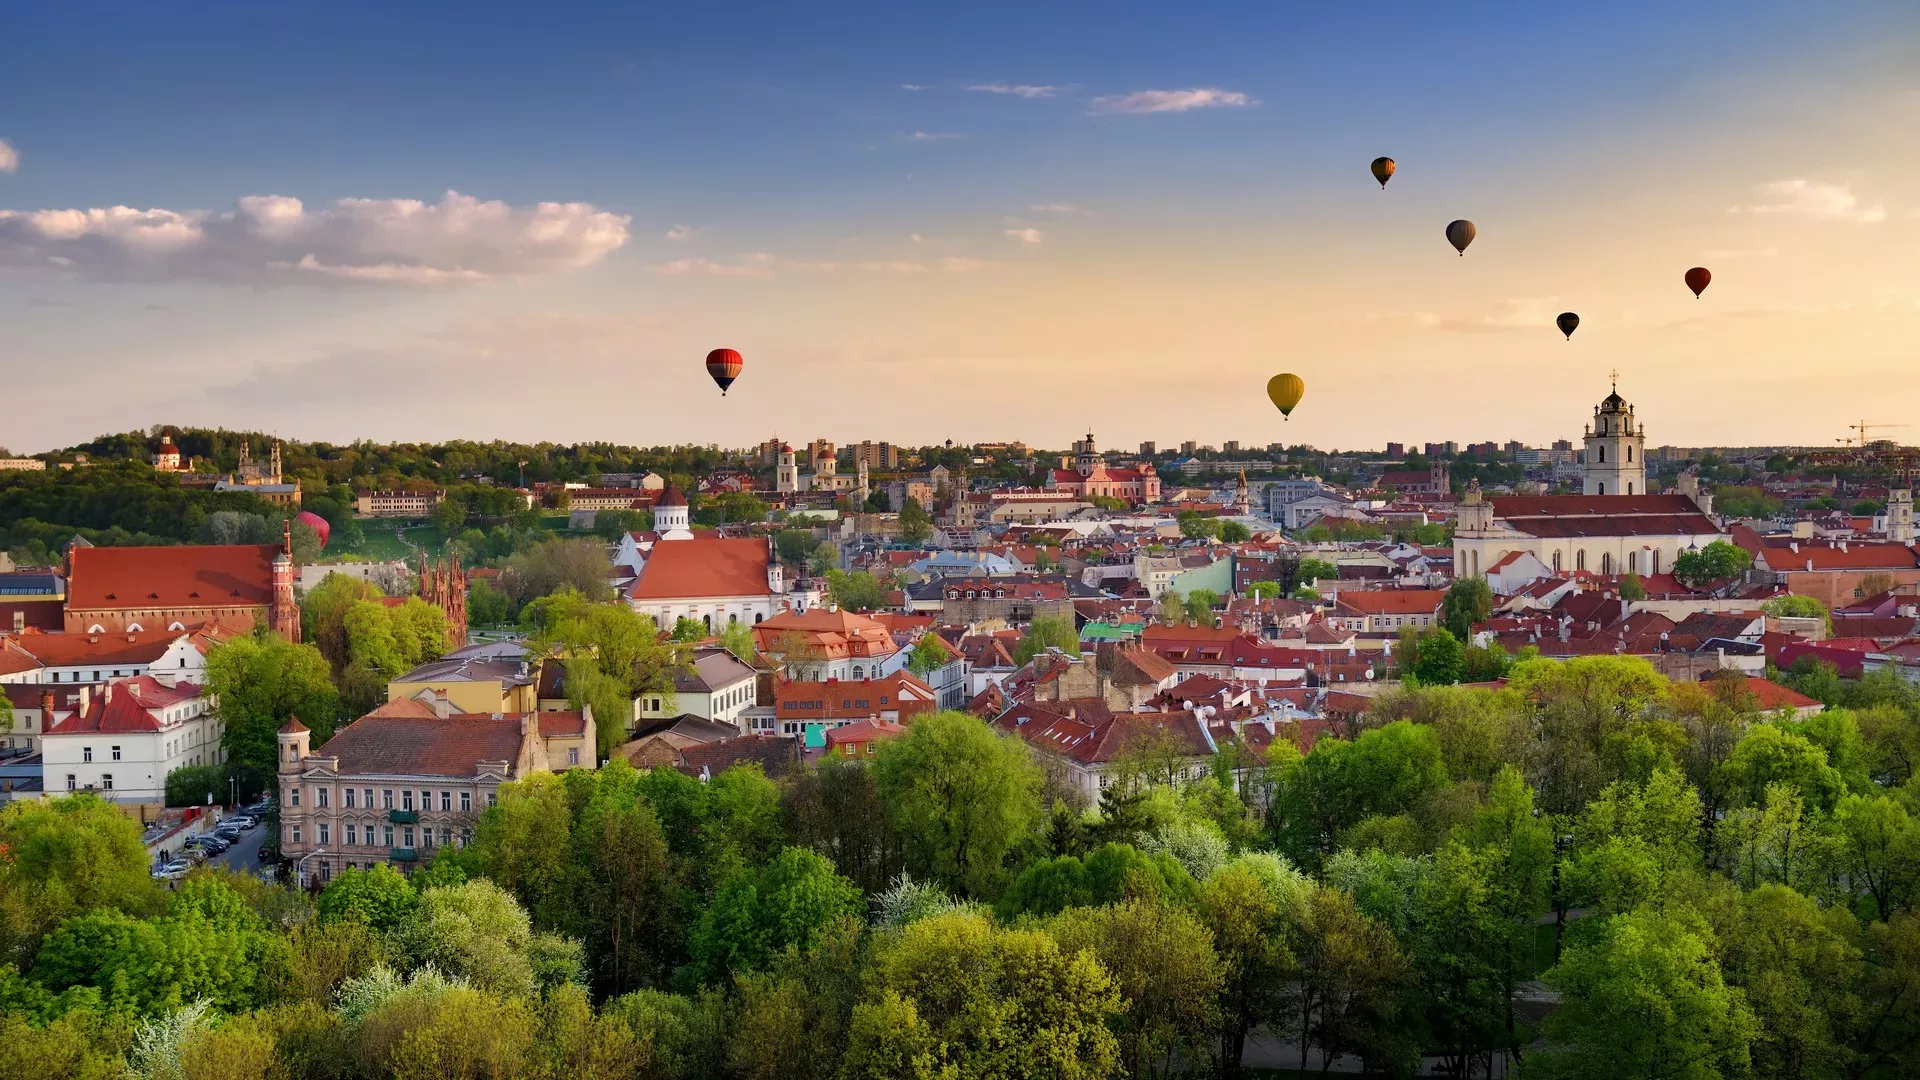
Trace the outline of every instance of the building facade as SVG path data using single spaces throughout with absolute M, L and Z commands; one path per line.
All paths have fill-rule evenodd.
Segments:
M 177 768 L 223 764 L 226 759 L 221 742 L 222 728 L 200 686 L 185 682 L 171 683 L 144 675 L 82 689 L 72 712 L 64 712 L 55 702 L 52 723 L 40 733 L 45 790 L 54 794 L 90 790 L 113 802 L 163 803 L 167 776 Z
M 1107 467 L 1104 456 L 1097 449 L 1092 432 L 1088 432 L 1085 439 L 1078 443 L 1075 467 L 1053 470 L 1047 488 L 1067 493 L 1078 499 L 1090 499 L 1096 497 L 1118 498 L 1133 503 L 1158 503 L 1161 497 L 1161 482 L 1152 464 L 1144 461 L 1135 468 Z
M 280 545 L 161 546 L 147 547 L 69 547 L 67 562 L 68 595 L 63 627 L 69 632 L 95 634 L 187 629 L 212 621 L 227 629 L 247 630 L 260 623 L 290 641 L 300 641 L 300 618 L 294 590 L 291 533 L 288 525 Z

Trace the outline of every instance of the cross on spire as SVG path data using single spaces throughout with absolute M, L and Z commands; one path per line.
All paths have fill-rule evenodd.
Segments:
M 1610 370 L 1610 378 L 1613 391 L 1617 393 L 1617 385 L 1618 373 L 1617 369 Z

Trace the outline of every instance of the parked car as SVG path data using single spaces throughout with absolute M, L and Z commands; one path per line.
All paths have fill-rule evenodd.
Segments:
M 193 850 L 200 851 L 209 857 L 222 853 L 231 847 L 231 843 L 214 835 L 205 835 L 195 837 L 187 841 L 185 846 Z
M 150 874 L 155 880 L 168 881 L 174 881 L 184 877 L 191 869 L 191 864 L 181 861 L 173 861 L 154 867 Z
M 251 829 L 259 825 L 259 818 L 247 813 L 241 813 L 229 817 L 220 824 L 224 825 L 230 822 L 242 829 Z

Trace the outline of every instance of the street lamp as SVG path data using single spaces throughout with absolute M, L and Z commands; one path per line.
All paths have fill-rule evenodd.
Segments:
M 296 885 L 303 888 L 305 886 L 304 869 L 305 862 L 316 856 L 326 854 L 326 848 L 320 847 L 295 861 L 295 871 Z

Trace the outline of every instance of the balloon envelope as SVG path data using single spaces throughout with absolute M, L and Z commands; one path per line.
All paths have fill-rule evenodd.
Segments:
M 1466 249 L 1476 237 L 1476 227 L 1471 221 L 1464 219 L 1459 219 L 1449 223 L 1445 230 L 1447 239 L 1456 249 L 1463 256 Z
M 1571 335 L 1577 328 L 1580 322 L 1579 316 L 1572 312 L 1562 312 L 1556 319 L 1556 325 L 1566 336 L 1570 340 Z
M 1283 415 L 1290 418 L 1290 414 L 1304 396 L 1304 381 L 1297 375 L 1290 373 L 1282 373 L 1273 377 L 1267 385 L 1268 396 Z
M 712 350 L 706 357 L 705 364 L 707 372 L 722 391 L 723 396 L 742 370 L 744 365 L 743 359 L 737 351 L 727 348 Z
M 1697 299 L 1711 281 L 1711 272 L 1705 267 L 1694 267 L 1685 272 L 1685 282 Z
M 294 521 L 307 526 L 315 533 L 322 549 L 326 547 L 330 538 L 330 523 L 325 519 L 310 511 L 303 511 L 295 516 Z
M 1381 156 L 1372 161 L 1370 167 L 1372 174 L 1379 183 L 1383 189 L 1396 170 L 1395 160 L 1389 157 Z

